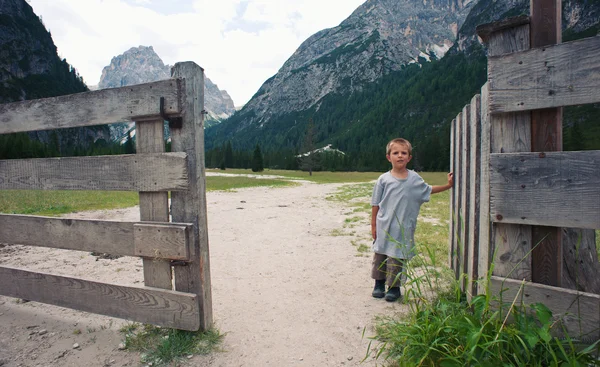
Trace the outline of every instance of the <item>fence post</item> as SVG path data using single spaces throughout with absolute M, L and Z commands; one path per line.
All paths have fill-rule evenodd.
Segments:
M 488 109 L 489 97 L 488 83 L 485 83 L 481 89 L 480 112 L 480 171 L 479 206 L 478 208 L 479 224 L 479 230 L 477 244 L 478 252 L 477 265 L 477 276 L 478 280 L 487 279 L 488 274 L 490 267 L 491 258 L 492 254 L 490 250 L 491 243 L 490 194 L 490 171 L 489 167 L 490 159 L 490 142 L 491 136 L 489 108 Z M 477 285 L 477 294 L 485 293 L 485 284 L 479 282 Z
M 189 187 L 187 191 L 171 192 L 172 210 L 172 218 L 174 222 L 192 223 L 194 227 L 193 239 L 190 248 L 192 261 L 184 266 L 174 266 L 175 290 L 196 294 L 200 312 L 200 328 L 204 330 L 211 328 L 213 320 L 212 313 L 212 301 L 207 222 L 206 188 L 204 159 L 204 132 L 203 128 L 204 98 L 204 70 L 193 62 L 176 63 L 172 70 L 172 77 L 183 79 L 182 98 L 183 119 L 181 127 L 175 127 L 171 128 L 172 151 L 187 153 Z
M 466 289 L 468 297 L 477 294 L 477 290 L 476 281 L 478 277 L 478 269 L 479 249 L 477 245 L 477 235 L 480 230 L 479 222 L 480 192 L 479 184 L 481 176 L 480 162 L 481 158 L 481 152 L 480 148 L 481 142 L 481 99 L 480 95 L 475 95 L 471 100 L 470 106 L 469 133 L 470 137 L 469 148 L 470 154 L 468 166 L 470 171 L 469 174 L 469 190 L 468 205 L 469 209 L 468 226 L 469 230 L 468 239 L 468 251 L 469 260 L 466 268 L 468 276 Z
M 147 121 L 136 122 L 136 153 L 161 153 L 165 151 L 163 119 Z M 142 221 L 169 222 L 168 197 L 168 192 L 139 192 L 140 219 Z M 172 289 L 172 272 L 170 261 L 166 260 L 159 260 L 148 258 L 143 258 L 144 282 L 145 286 L 167 289 Z
M 497 223 L 503 218 L 495 218 L 496 222 L 492 226 L 492 240 L 488 252 L 494 256 L 494 275 L 501 276 L 506 276 L 510 278 L 531 280 L 531 259 L 528 255 L 531 248 L 531 226 Z M 517 113 L 496 114 L 490 116 L 490 153 L 496 153 L 527 152 L 531 151 L 531 116 L 529 112 Z M 522 16 L 502 21 L 477 27 L 478 34 L 488 45 L 488 57 L 530 49 L 529 28 L 529 17 Z M 488 75 L 488 81 L 492 81 L 494 76 Z
M 460 202 L 461 208 L 460 213 L 461 227 L 460 236 L 463 243 L 462 248 L 463 252 L 461 261 L 460 274 L 468 274 L 468 266 L 470 254 L 469 233 L 470 229 L 469 224 L 469 217 L 470 213 L 469 200 L 470 191 L 469 190 L 470 174 L 469 165 L 471 152 L 470 145 L 470 116 L 471 110 L 470 105 L 465 105 L 462 110 L 460 124 L 461 122 L 461 143 L 462 147 L 461 158 L 461 173 L 459 178 L 461 182 L 460 185 L 461 191 L 460 196 L 461 198 Z M 461 287 L 465 292 L 468 282 L 468 278 L 464 278 L 461 282 Z

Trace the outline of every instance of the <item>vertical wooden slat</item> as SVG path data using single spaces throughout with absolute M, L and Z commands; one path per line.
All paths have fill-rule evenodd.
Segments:
M 479 211 L 480 189 L 479 184 L 481 176 L 480 172 L 481 150 L 480 152 L 481 130 L 481 104 L 481 99 L 480 95 L 476 95 L 471 99 L 470 108 L 471 108 L 469 122 L 470 137 L 469 148 L 470 154 L 468 166 L 470 171 L 469 176 L 469 199 L 468 197 L 469 217 L 468 252 L 469 260 L 467 266 L 468 281 L 467 288 L 467 294 L 469 297 L 477 293 L 478 261 L 479 259 L 477 241 L 477 235 L 479 232 L 479 219 L 478 215 Z
M 479 217 L 478 250 L 478 267 L 477 269 L 478 279 L 486 279 L 489 270 L 491 253 L 490 248 L 491 240 L 490 201 L 490 189 L 489 185 L 490 179 L 489 165 L 490 159 L 490 118 L 488 106 L 489 100 L 489 84 L 485 83 L 481 90 L 481 100 L 480 104 L 481 108 L 480 117 L 481 117 L 480 162 L 480 184 Z M 481 294 L 485 292 L 485 283 L 478 283 L 477 294 Z
M 163 119 L 141 122 L 136 122 L 136 149 L 137 153 L 159 153 L 165 151 Z M 140 220 L 145 221 L 169 222 L 168 197 L 168 192 L 139 192 L 140 212 Z M 169 260 L 160 260 L 148 258 L 143 258 L 144 280 L 144 284 L 147 286 L 165 289 L 172 289 L 172 272 Z
M 461 218 L 461 236 L 463 243 L 462 250 L 463 252 L 461 261 L 462 265 L 460 270 L 461 274 L 467 274 L 468 265 L 470 253 L 468 252 L 470 246 L 469 241 L 469 219 L 470 209 L 468 204 L 470 194 L 469 190 L 470 174 L 469 165 L 471 149 L 470 144 L 470 114 L 471 110 L 470 105 L 466 105 L 463 109 L 461 114 L 462 144 L 461 169 Z M 464 278 L 462 283 L 462 289 L 466 291 L 467 278 Z
M 207 219 L 206 190 L 204 159 L 204 133 L 203 126 L 204 94 L 204 70 L 193 62 L 184 62 L 175 64 L 172 70 L 172 76 L 176 78 L 184 78 L 182 101 L 184 115 L 181 128 L 171 128 L 172 150 L 186 152 L 188 156 L 188 176 L 190 180 L 189 190 L 185 192 L 171 192 L 173 222 L 193 223 L 194 227 L 193 239 L 190 249 L 193 260 L 185 266 L 178 266 L 174 267 L 175 277 L 175 288 L 179 291 L 194 293 L 198 295 L 201 329 L 205 330 L 212 327 L 213 319 Z
M 461 186 L 463 170 L 462 165 L 462 153 L 463 149 L 462 140 L 462 126 L 461 122 L 462 120 L 461 113 L 459 113 L 456 118 L 455 131 L 455 183 L 452 193 L 454 197 L 454 225 L 455 241 L 454 246 L 455 251 L 453 264 L 453 268 L 455 272 L 455 278 L 459 280 L 462 258 L 463 241 L 461 237 Z
M 450 247 L 449 254 L 448 265 L 451 269 L 453 266 L 453 258 L 456 251 L 455 242 L 455 237 L 456 235 L 454 231 L 455 228 L 454 223 L 454 208 L 456 204 L 454 200 L 455 195 L 452 191 L 450 194 L 450 213 L 449 218 L 451 218 L 449 225 L 449 241 Z M 456 176 L 455 157 L 455 131 L 456 119 L 453 119 L 451 123 L 450 130 L 450 172 L 453 172 Z
M 496 223 L 492 227 L 493 240 L 493 247 L 492 251 L 494 264 L 494 275 L 503 276 L 518 279 L 531 279 L 531 259 L 527 255 L 531 248 L 531 227 L 527 226 Z M 526 152 L 531 151 L 531 116 L 529 112 L 513 113 L 490 115 L 490 152 L 495 153 Z M 529 36 L 529 25 L 525 24 L 511 29 L 505 29 L 492 33 L 489 38 L 488 56 L 493 56 L 530 49 Z M 487 76 L 491 84 L 494 80 L 493 76 Z
M 534 226 L 532 230 L 532 243 L 534 247 L 532 253 L 532 280 L 537 283 L 555 286 L 561 286 L 562 280 L 562 229 L 554 227 Z M 561 42 L 561 0 L 530 0 L 530 12 L 531 18 L 530 31 L 531 47 L 533 48 L 556 44 Z M 532 135 L 532 145 L 531 150 L 536 152 L 553 151 L 562 151 L 562 108 L 547 109 L 531 111 Z

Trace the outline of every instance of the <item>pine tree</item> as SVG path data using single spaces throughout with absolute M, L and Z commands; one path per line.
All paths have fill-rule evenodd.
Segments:
M 224 161 L 226 169 L 227 168 L 234 168 L 234 163 L 233 152 L 232 148 L 231 141 L 228 141 L 225 150 L 225 156 Z
M 252 171 L 255 172 L 260 172 L 264 171 L 263 162 L 263 157 L 260 148 L 261 147 L 257 144 L 254 151 L 253 155 L 252 166 Z

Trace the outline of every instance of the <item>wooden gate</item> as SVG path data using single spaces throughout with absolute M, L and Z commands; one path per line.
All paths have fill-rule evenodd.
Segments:
M 540 17 L 533 1 L 531 17 L 523 16 L 478 27 L 478 34 L 488 45 L 488 82 L 453 121 L 451 164 L 458 179 L 451 200 L 452 223 L 450 261 L 458 279 L 463 279 L 463 289 L 470 295 L 481 293 L 483 282 L 491 271 L 491 292 L 502 296 L 504 301 L 521 300 L 527 304 L 539 302 L 546 304 L 563 323 L 571 335 L 596 340 L 600 338 L 600 267 L 594 241 L 594 229 L 600 229 L 600 151 L 562 152 L 562 107 L 600 102 L 600 36 L 556 45 L 539 44 L 540 22 L 554 17 Z M 560 33 L 560 20 L 553 34 Z M 554 11 L 560 13 L 561 6 L 557 6 Z
M 139 192 L 140 223 L 65 219 L 20 215 L 0 215 L 0 242 L 5 243 L 85 251 L 92 251 L 143 258 L 145 287 L 123 286 L 0 266 L 0 294 L 146 323 L 186 330 L 208 329 L 212 323 L 212 307 L 205 192 L 203 112 L 204 98 L 204 70 L 191 61 L 173 66 L 171 79 L 145 84 L 0 105 L 0 134 L 107 124 L 135 120 L 137 155 L 0 160 L 0 190 L 114 190 Z M 163 121 L 169 121 L 173 152 L 165 153 Z M 171 192 L 171 209 L 168 203 L 168 192 Z

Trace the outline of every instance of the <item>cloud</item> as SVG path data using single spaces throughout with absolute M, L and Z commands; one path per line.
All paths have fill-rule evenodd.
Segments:
M 237 106 L 246 103 L 265 80 L 274 75 L 277 71 L 306 38 L 322 29 L 336 26 L 365 0 L 301 0 L 291 1 L 269 0 L 115 0 L 30 0 L 30 4 L 51 32 L 60 55 L 75 67 L 89 85 L 97 84 L 104 66 L 109 65 L 111 58 L 139 45 L 152 46 L 164 62 L 171 65 L 180 61 L 193 61 L 203 67 L 208 77 L 222 89 L 228 90 Z

